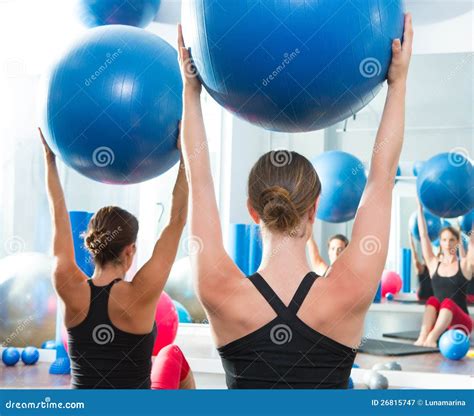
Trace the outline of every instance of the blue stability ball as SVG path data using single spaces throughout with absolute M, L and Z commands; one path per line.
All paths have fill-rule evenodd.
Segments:
M 39 352 L 37 348 L 32 346 L 29 346 L 24 349 L 21 354 L 21 358 L 24 364 L 27 365 L 33 365 L 38 361 L 39 357 Z
M 3 363 L 7 366 L 13 366 L 18 362 L 20 358 L 20 354 L 18 350 L 16 348 L 12 347 L 7 347 L 9 348 L 4 349 L 2 353 L 2 359 Z
M 192 323 L 192 318 L 190 314 L 184 306 L 179 302 L 175 300 L 173 300 L 173 304 L 175 305 L 178 315 L 179 322 L 182 323 Z
M 45 116 L 48 129 L 47 139 L 54 152 L 59 154 L 66 164 L 89 178 L 105 183 L 122 184 L 138 183 L 156 177 L 171 168 L 180 159 L 177 148 L 178 126 L 182 110 L 182 84 L 176 52 L 170 45 L 157 36 L 146 31 L 128 26 L 112 25 L 93 29 L 72 48 L 57 64 L 53 69 L 47 86 Z
M 135 26 L 143 28 L 149 25 L 155 17 L 158 11 L 160 4 L 160 0 L 78 0 L 78 13 L 81 20 L 87 27 L 92 27 L 115 24 Z
M 442 227 L 442 223 L 441 219 L 432 214 L 428 211 L 424 209 L 424 215 L 428 231 L 428 234 L 430 241 L 435 241 L 439 236 L 440 231 Z M 409 222 L 409 227 L 411 234 L 416 240 L 420 241 L 420 237 L 418 225 L 417 213 L 415 210 L 410 217 Z
M 417 178 L 417 189 L 418 195 L 424 207 L 439 217 L 452 218 L 463 215 L 471 210 L 474 206 L 474 180 L 473 167 L 471 163 L 466 157 L 459 153 L 444 153 L 437 155 L 425 162 Z
M 322 186 L 322 191 L 316 217 L 326 222 L 339 223 L 348 221 L 354 218 L 361 199 L 367 180 L 364 166 L 360 160 L 350 154 L 340 151 L 329 151 L 322 154 L 312 161 L 315 168 L 319 176 Z
M 474 218 L 474 210 L 471 210 L 469 213 L 459 218 L 459 225 L 461 229 L 464 233 L 469 234 L 473 228 Z
M 440 338 L 439 343 L 439 348 L 442 355 L 446 358 L 453 360 L 459 360 L 463 358 L 467 353 L 470 347 L 470 342 L 469 338 L 464 331 L 457 329 L 447 330 Z
M 215 100 L 228 110 L 247 121 L 273 131 L 290 132 L 312 131 L 330 126 L 355 114 L 374 98 L 386 78 L 391 58 L 391 40 L 401 37 L 403 32 L 403 0 L 366 0 L 362 2 L 349 2 L 345 0 L 311 0 L 299 1 L 261 0 L 257 1 L 239 0 L 184 0 L 182 14 L 185 39 L 206 89 Z

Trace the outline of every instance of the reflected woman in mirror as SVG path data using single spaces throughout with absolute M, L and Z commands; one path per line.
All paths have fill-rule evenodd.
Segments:
M 440 257 L 434 254 L 421 204 L 418 204 L 418 225 L 422 251 L 431 280 L 434 295 L 427 300 L 420 335 L 415 345 L 437 348 L 438 339 L 446 330 L 452 328 L 461 329 L 469 335 L 472 331 L 473 325 L 467 306 L 467 290 L 473 274 L 472 265 L 469 260 L 474 250 L 474 239 L 471 233 L 467 256 L 464 250 L 459 231 L 451 226 L 446 227 L 442 229 L 439 236 L 440 246 Z

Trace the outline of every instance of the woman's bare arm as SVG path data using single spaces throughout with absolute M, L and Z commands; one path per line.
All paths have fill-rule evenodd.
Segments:
M 428 233 L 426 221 L 421 204 L 418 201 L 418 210 L 417 219 L 421 245 L 423 257 L 425 260 L 431 276 L 434 272 L 436 267 L 437 259 L 433 252 L 432 245 Z
M 224 247 L 221 227 L 211 168 L 208 143 L 204 123 L 200 97 L 202 86 L 193 68 L 190 52 L 185 46 L 180 25 L 178 38 L 180 63 L 184 87 L 183 96 L 184 104 L 182 126 L 182 136 L 183 154 L 190 191 L 190 238 L 197 249 L 191 253 L 192 268 L 197 279 L 197 293 L 205 305 L 211 306 L 216 297 L 222 296 L 225 289 L 223 282 L 231 276 L 242 274 L 227 253 Z
M 88 277 L 76 266 L 71 226 L 69 216 L 62 187 L 60 181 L 55 156 L 48 145 L 40 128 L 39 131 L 40 137 L 43 144 L 46 175 L 46 184 L 52 221 L 53 233 L 53 255 L 56 261 L 55 269 L 53 275 L 53 284 L 58 294 L 63 300 L 67 304 L 76 294 L 77 285 L 85 281 Z
M 155 303 L 161 294 L 168 278 L 175 260 L 183 230 L 186 224 L 188 201 L 188 186 L 185 173 L 183 161 L 181 157 L 180 165 L 175 185 L 172 194 L 172 198 L 170 216 L 168 221 L 155 245 L 152 255 L 148 262 L 144 264 L 135 276 L 131 284 L 134 294 L 140 302 L 150 302 Z
M 405 29 L 403 46 L 399 39 L 395 40 L 392 47 L 393 56 L 388 76 L 388 92 L 380 126 L 375 141 L 367 184 L 356 215 L 350 244 L 338 258 L 331 269 L 330 276 L 341 277 L 341 284 L 347 283 L 348 287 L 361 289 L 359 305 L 365 310 L 372 301 L 381 277 L 387 257 L 391 218 L 392 192 L 400 156 L 404 139 L 406 84 L 410 60 L 412 52 L 413 32 L 411 15 L 407 14 L 405 18 Z
M 318 246 L 313 236 L 311 236 L 307 243 L 308 252 L 310 260 L 311 266 L 314 272 L 322 277 L 327 272 L 328 266 L 320 254 Z

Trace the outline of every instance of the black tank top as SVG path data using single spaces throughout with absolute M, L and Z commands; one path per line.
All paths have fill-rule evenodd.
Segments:
M 425 300 L 434 295 L 432 286 L 431 282 L 431 278 L 428 269 L 425 265 L 422 273 L 418 274 L 418 278 L 419 284 L 417 294 L 419 299 L 421 299 Z
M 116 279 L 108 285 L 103 287 L 94 286 L 91 278 L 88 282 L 91 290 L 91 302 L 87 316 L 83 322 L 68 330 L 69 339 L 68 346 L 71 361 L 72 387 L 78 389 L 149 389 L 151 385 L 150 377 L 152 361 L 151 360 L 153 347 L 156 335 L 156 325 L 150 334 L 138 335 L 127 333 L 115 327 L 109 317 L 108 310 L 108 304 L 111 287 L 121 279 Z
M 218 349 L 226 375 L 227 386 L 231 389 L 316 389 L 347 388 L 351 370 L 356 355 L 356 351 L 317 332 L 300 320 L 296 315 L 314 282 L 318 277 L 313 271 L 305 276 L 288 307 L 281 300 L 262 277 L 257 273 L 248 278 L 277 314 L 276 318 L 254 332 L 230 343 Z
M 432 284 L 434 295 L 440 302 L 448 298 L 454 301 L 465 313 L 469 314 L 467 307 L 467 303 L 466 298 L 469 281 L 463 275 L 460 263 L 458 260 L 458 270 L 456 274 L 450 277 L 444 277 L 439 275 L 438 270 L 441 263 L 439 263 L 432 278 Z

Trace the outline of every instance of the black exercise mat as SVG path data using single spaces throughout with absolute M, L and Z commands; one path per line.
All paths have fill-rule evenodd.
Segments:
M 387 301 L 387 303 L 393 303 L 410 304 L 414 304 L 425 305 L 426 303 L 426 301 L 414 299 L 394 299 L 390 301 Z
M 410 331 L 406 331 L 390 333 L 383 333 L 383 337 L 390 338 L 407 340 L 411 340 L 416 341 L 418 338 L 419 334 L 419 330 L 414 330 Z
M 396 339 L 409 340 L 415 341 L 417 340 L 419 335 L 419 331 L 418 330 L 414 330 L 412 331 L 407 331 L 391 333 L 385 333 L 384 332 L 383 337 Z M 474 341 L 473 336 L 474 334 L 471 334 L 470 343 L 471 346 L 474 346 Z
M 412 344 L 400 343 L 371 339 L 364 339 L 360 347 L 358 348 L 358 352 L 381 356 L 404 356 L 439 352 L 438 348 L 429 348 L 416 346 Z

